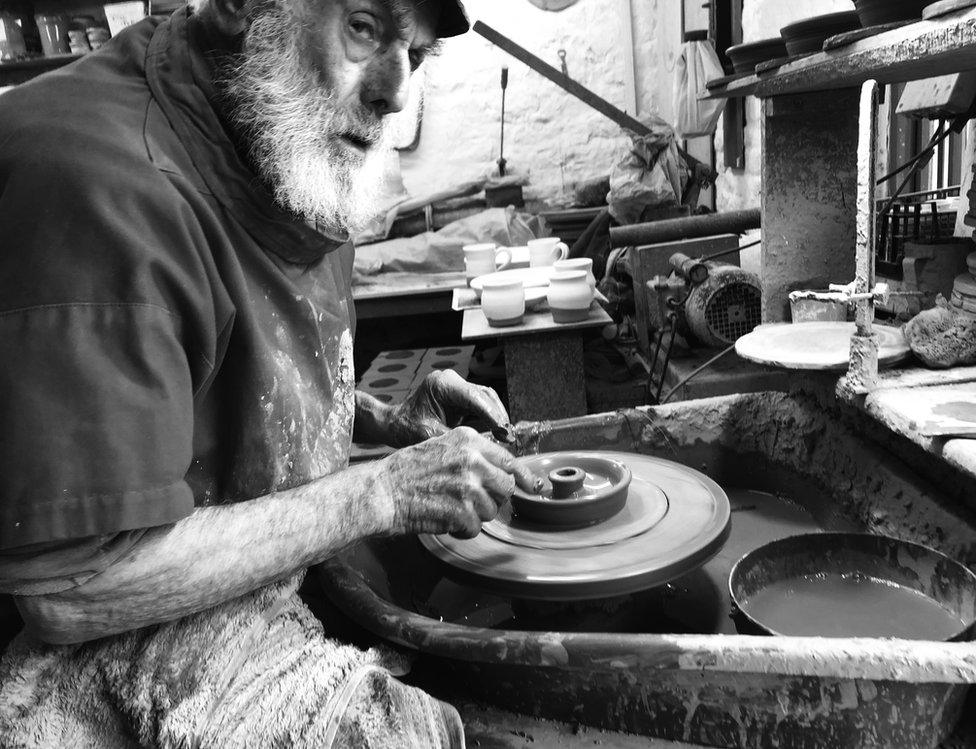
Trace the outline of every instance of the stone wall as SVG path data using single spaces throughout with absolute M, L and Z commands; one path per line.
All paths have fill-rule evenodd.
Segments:
M 505 146 L 509 172 L 528 175 L 527 197 L 555 204 L 567 204 L 578 181 L 608 174 L 616 157 L 628 142 L 616 125 L 474 33 L 445 41 L 441 54 L 429 63 L 427 93 L 419 146 L 415 151 L 401 153 L 401 166 L 407 190 L 414 196 L 496 172 L 499 147 L 500 71 L 503 63 L 509 66 Z M 524 0 L 466 0 L 471 20 L 480 19 L 558 68 L 558 50 L 566 49 L 569 75 L 632 115 L 636 99 L 639 115 L 650 111 L 670 117 L 671 76 L 669 66 L 680 41 L 680 11 L 676 0 L 583 0 L 563 12 L 543 12 Z

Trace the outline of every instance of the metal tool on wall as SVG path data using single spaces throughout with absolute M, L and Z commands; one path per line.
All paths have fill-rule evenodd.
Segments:
M 521 185 L 515 180 L 507 177 L 507 161 L 504 155 L 505 140 L 506 96 L 509 78 L 509 70 L 507 66 L 503 66 L 501 70 L 501 99 L 500 144 L 499 158 L 497 162 L 499 173 L 499 178 L 495 184 L 489 183 L 485 189 L 486 204 L 490 207 L 501 207 L 512 205 L 519 207 L 524 206 L 524 197 Z
M 612 104 L 529 51 L 498 31 L 479 20 L 474 23 L 472 30 L 479 34 L 535 71 L 608 118 L 623 128 L 639 135 L 649 135 L 650 129 L 635 118 Z M 696 159 L 679 147 L 679 152 L 694 176 L 688 181 L 682 201 L 683 204 L 697 203 L 697 195 L 701 188 L 714 182 L 717 174 L 714 170 Z
M 503 66 L 501 72 L 501 110 L 500 133 L 500 156 L 498 160 L 499 176 L 503 177 L 506 176 L 506 161 L 504 157 L 505 116 L 506 108 L 506 95 L 508 83 L 509 71 L 508 66 Z

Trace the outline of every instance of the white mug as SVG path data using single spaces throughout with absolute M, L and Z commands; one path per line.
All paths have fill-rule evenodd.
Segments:
M 481 299 L 481 307 L 491 327 L 501 327 L 519 324 L 522 320 L 525 310 L 525 291 L 522 279 L 485 279 Z
M 592 270 L 593 263 L 592 258 L 576 258 L 556 261 L 553 265 L 555 271 L 584 271 L 587 275 L 587 280 L 592 289 L 596 290 L 596 280 Z
M 551 266 L 554 262 L 567 259 L 569 247 L 557 237 L 548 238 L 536 239 L 528 241 L 530 267 L 540 267 Z
M 511 252 L 507 249 L 497 247 L 495 243 L 470 244 L 463 247 L 466 280 L 470 283 L 473 278 L 505 269 L 511 264 L 512 258 Z

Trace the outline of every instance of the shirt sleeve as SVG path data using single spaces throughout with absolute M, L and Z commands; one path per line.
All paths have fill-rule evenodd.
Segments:
M 192 377 L 180 339 L 178 319 L 168 310 L 149 304 L 76 303 L 11 310 L 0 315 L 0 454 L 0 550 L 39 543 L 96 536 L 176 522 L 193 511 L 193 494 L 184 479 L 192 456 L 193 418 Z
M 146 531 L 141 529 L 121 533 L 55 542 L 50 542 L 0 550 L 0 593 L 24 596 L 55 594 L 82 585 L 120 560 L 138 543 Z

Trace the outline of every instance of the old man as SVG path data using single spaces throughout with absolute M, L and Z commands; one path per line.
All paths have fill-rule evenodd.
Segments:
M 0 591 L 13 595 L 26 629 L 6 650 L 0 668 L 0 746 L 452 746 L 462 742 L 456 710 L 396 681 L 392 654 L 358 650 L 331 640 L 294 592 L 305 568 L 370 535 L 428 532 L 475 535 L 517 485 L 530 482 L 505 451 L 467 428 L 448 429 L 466 412 L 498 425 L 508 420 L 498 397 L 451 374 L 436 373 L 402 405 L 392 409 L 353 389 L 350 233 L 371 213 L 390 115 L 403 108 L 410 76 L 443 38 L 465 32 L 468 22 L 456 0 L 207 0 L 207 4 L 132 26 L 96 53 L 0 97 L 0 351 Z M 347 467 L 352 433 L 403 448 L 377 464 Z

